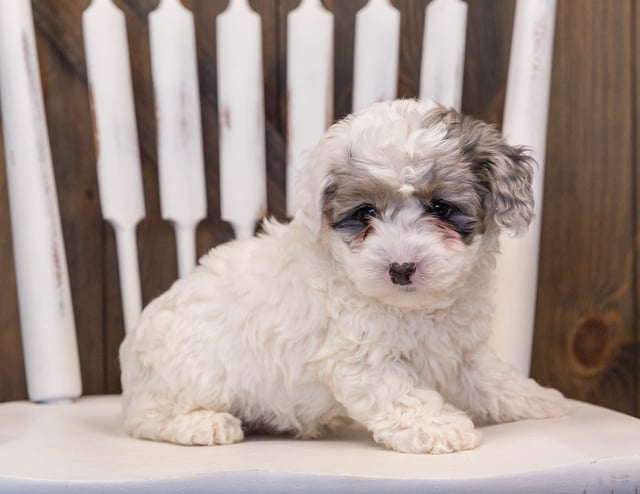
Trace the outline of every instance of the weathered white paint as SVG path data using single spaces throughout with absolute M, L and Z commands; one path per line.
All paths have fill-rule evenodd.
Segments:
M 394 99 L 397 95 L 398 60 L 399 52 L 400 26 L 400 13 L 392 5 L 389 0 L 369 0 L 368 4 L 356 14 L 355 30 L 353 98 L 352 109 L 357 111 L 375 102 Z
M 434 0 L 426 6 L 421 68 L 420 91 L 420 97 L 429 98 L 456 109 L 460 111 L 462 96 L 467 16 L 467 5 L 465 1 L 459 0 Z
M 316 145 L 333 118 L 333 67 L 333 15 L 324 8 L 320 0 L 303 0 L 301 4 L 288 15 L 287 22 L 287 93 L 288 97 L 287 164 L 287 214 L 292 218 L 295 213 L 295 184 L 296 174 L 304 163 L 306 154 Z
M 158 157 L 161 209 L 163 218 L 173 223 L 177 242 L 178 270 L 180 277 L 188 274 L 196 264 L 195 231 L 198 223 L 206 217 L 206 196 L 196 52 L 195 43 L 195 30 L 193 16 L 178 0 L 162 0 L 159 6 L 149 17 L 151 60 L 152 73 L 155 92 L 155 105 L 158 134 Z
M 0 0 L 0 89 L 7 176 L 22 339 L 29 398 L 35 401 L 51 401 L 72 399 L 81 395 L 81 382 L 75 328 L 64 245 L 45 116 L 30 1 L 26 0 Z
M 523 421 L 482 428 L 483 442 L 479 449 L 445 455 L 407 455 L 385 450 L 375 444 L 364 428 L 352 427 L 321 439 L 305 441 L 284 437 L 250 438 L 243 443 L 230 446 L 186 447 L 129 438 L 122 428 L 121 407 L 119 396 L 83 397 L 78 403 L 54 407 L 44 407 L 22 402 L 0 404 L 0 437 L 11 439 L 0 441 L 0 492 L 36 492 L 45 494 L 92 493 L 235 493 L 403 493 L 510 494 L 522 492 L 611 494 L 635 493 L 640 482 L 640 420 L 593 405 L 575 402 L 572 416 L 558 419 Z
M 124 15 L 110 0 L 93 0 L 83 14 L 83 30 L 88 78 L 92 97 L 92 110 L 94 114 L 98 179 L 103 217 L 113 226 L 116 238 L 125 330 L 128 331 L 134 327 L 141 311 L 141 298 L 135 230 L 138 222 L 145 216 L 145 210 L 133 96 L 126 29 Z
M 228 8 L 217 17 L 218 106 L 220 135 L 220 169 L 221 217 L 233 226 L 237 238 L 252 237 L 257 221 L 264 216 L 266 209 L 266 175 L 264 97 L 263 83 L 261 23 L 259 15 L 251 10 L 247 0 L 231 0 Z
M 501 246 L 502 253 L 497 262 L 496 297 L 496 309 L 492 345 L 503 359 L 514 364 L 524 375 L 529 373 L 535 312 L 544 175 L 544 166 L 555 18 L 556 0 L 518 0 L 515 15 L 504 116 L 503 132 L 510 143 L 528 146 L 539 164 L 534 177 L 535 218 L 526 235 L 519 239 L 503 236 Z

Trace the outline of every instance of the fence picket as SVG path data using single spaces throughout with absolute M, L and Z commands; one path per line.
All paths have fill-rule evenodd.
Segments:
M 287 86 L 288 102 L 287 157 L 287 214 L 292 218 L 295 213 L 295 175 L 305 161 L 305 153 L 315 146 L 332 120 L 333 110 L 332 92 L 333 28 L 333 15 L 324 8 L 319 0 L 303 0 L 300 6 L 289 13 L 287 21 Z
M 263 84 L 261 23 L 259 15 L 251 10 L 247 0 L 231 0 L 228 8 L 217 17 L 218 108 L 220 135 L 220 174 L 221 214 L 223 219 L 231 223 L 237 238 L 248 238 L 253 234 L 257 221 L 264 216 L 266 209 L 266 178 L 264 96 Z
M 496 309 L 494 319 L 492 345 L 502 359 L 513 364 L 525 375 L 529 375 L 535 313 L 544 175 L 544 167 L 555 18 L 556 0 L 517 0 L 510 58 L 503 128 L 503 133 L 511 144 L 525 145 L 530 148 L 538 163 L 534 176 L 535 218 L 524 237 L 517 239 L 505 236 L 501 240 L 501 255 L 497 258 L 496 275 Z
M 178 270 L 180 277 L 188 274 L 196 264 L 195 232 L 198 222 L 206 217 L 206 197 L 196 53 L 193 15 L 176 0 L 162 0 L 159 6 L 149 17 L 149 23 L 152 73 L 156 99 L 155 105 L 158 135 L 158 161 L 162 217 L 173 222 L 177 242 Z
M 368 4 L 356 14 L 355 34 L 353 92 L 353 110 L 357 111 L 375 102 L 394 99 L 397 95 L 397 88 L 400 24 L 400 13 L 391 4 L 388 0 L 369 0 Z
M 1 0 L 0 8 L 0 90 L 8 187 L 21 328 L 28 394 L 32 401 L 56 401 L 73 399 L 81 394 L 81 376 L 66 258 L 44 108 L 30 0 Z
M 129 332 L 134 327 L 141 311 L 141 296 L 135 227 L 145 215 L 145 210 L 128 48 L 124 14 L 109 0 L 93 0 L 83 14 L 83 30 L 88 78 L 92 97 L 92 110 L 94 117 L 98 179 L 101 205 L 103 216 L 114 228 L 116 239 L 125 330 Z
M 453 107 L 459 111 L 461 107 L 465 50 L 467 9 L 467 3 L 461 0 L 433 0 L 426 8 L 420 83 L 420 96 L 434 100 L 444 105 Z

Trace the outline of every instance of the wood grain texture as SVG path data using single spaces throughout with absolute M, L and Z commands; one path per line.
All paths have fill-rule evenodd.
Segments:
M 640 388 L 640 332 L 640 230 L 640 198 L 638 191 L 640 184 L 640 7 L 637 2 L 632 2 L 631 6 L 632 12 L 631 21 L 634 27 L 632 31 L 633 39 L 633 71 L 632 104 L 634 130 L 633 159 L 635 173 L 633 185 L 633 190 L 635 221 L 634 226 L 634 244 L 635 252 L 634 261 L 635 265 L 634 276 L 634 297 L 635 305 L 633 325 L 635 329 L 635 337 L 636 347 L 634 353 L 634 359 L 636 367 L 636 389 Z M 640 390 L 636 395 L 636 413 L 640 417 Z
M 422 52 L 425 17 L 425 9 L 429 2 L 425 0 L 392 0 L 392 4 L 401 12 L 400 41 L 400 53 L 398 65 L 398 97 L 413 98 L 419 96 L 420 67 Z
M 351 112 L 353 85 L 354 36 L 355 16 L 358 10 L 366 4 L 366 0 L 352 0 L 347 2 L 339 0 L 324 0 L 324 6 L 334 14 L 334 119 L 339 120 Z
M 218 120 L 217 105 L 217 67 L 215 62 L 216 56 L 216 26 L 215 17 L 228 7 L 228 0 L 186 0 L 182 3 L 193 12 L 196 32 L 196 49 L 198 60 L 198 66 L 203 142 L 204 152 L 208 218 L 199 225 L 197 236 L 197 250 L 199 256 L 205 253 L 213 246 L 233 238 L 233 233 L 230 225 L 220 219 L 219 162 Z
M 504 107 L 512 27 L 515 8 L 515 0 L 503 0 L 499 2 L 488 0 L 469 0 L 468 5 L 467 38 L 466 42 L 462 105 L 462 112 L 501 126 Z
M 3 136 L 0 132 L 0 269 L 3 274 L 2 285 L 0 292 L 0 401 L 5 401 L 21 399 L 27 396 L 25 373 L 19 324 L 16 278 L 13 260 L 13 250 L 8 199 L 8 189 L 6 177 L 3 141 Z
M 281 32 L 285 30 L 287 24 L 283 24 L 282 11 L 277 0 L 250 0 L 250 6 L 261 16 L 262 26 L 263 72 L 264 86 L 265 122 L 265 138 L 267 169 L 267 209 L 268 215 L 277 217 L 282 220 L 286 218 L 285 201 L 285 163 L 286 107 L 282 104 L 286 99 L 286 88 L 285 84 L 286 70 L 285 64 L 281 63 L 283 50 L 281 42 Z
M 537 318 L 533 355 L 532 375 L 545 384 L 553 384 L 572 397 L 594 402 L 629 413 L 638 414 L 638 345 L 634 306 L 633 264 L 634 260 L 632 200 L 633 196 L 632 77 L 631 1 L 604 2 L 594 1 L 558 3 L 554 68 L 552 81 L 545 189 Z
M 632 28 L 640 25 L 640 8 L 630 0 L 612 2 L 559 0 L 547 159 L 545 206 L 533 368 L 533 375 L 545 384 L 557 386 L 568 395 L 640 415 L 639 377 L 640 373 L 640 327 L 635 306 L 640 306 L 640 203 L 638 196 L 640 169 L 640 125 L 638 98 L 640 91 L 640 34 Z M 88 394 L 120 391 L 117 351 L 123 334 L 114 234 L 100 216 L 80 17 L 89 0 L 33 0 L 42 76 L 81 353 L 84 387 Z M 143 298 L 145 303 L 168 287 L 176 276 L 174 229 L 160 217 L 156 147 L 156 129 L 150 68 L 147 14 L 158 5 L 158 0 L 115 0 L 125 14 L 129 39 L 147 215 L 137 228 Z M 469 0 L 463 103 L 463 111 L 501 125 L 515 0 Z M 286 15 L 300 0 L 251 0 L 250 5 L 262 18 L 269 213 L 284 219 L 286 112 Z M 230 226 L 220 220 L 215 16 L 225 9 L 229 0 L 182 0 L 195 16 L 208 208 L 208 218 L 200 224 L 197 237 L 199 254 L 232 237 Z M 26 398 L 4 169 L 4 155 L 0 155 L 0 267 L 5 278 L 0 298 L 0 401 Z M 351 111 L 354 19 L 365 1 L 323 0 L 326 7 L 335 14 L 334 57 L 334 93 L 336 119 Z M 401 13 L 401 32 L 398 95 L 417 96 L 426 0 L 392 0 Z

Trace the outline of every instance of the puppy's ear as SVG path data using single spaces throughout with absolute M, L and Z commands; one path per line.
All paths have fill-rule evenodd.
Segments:
M 304 166 L 297 175 L 296 184 L 296 203 L 297 209 L 296 218 L 300 218 L 309 229 L 313 237 L 317 236 L 321 229 L 323 221 L 323 210 L 324 192 L 328 184 L 327 167 L 319 157 L 317 148 L 309 156 Z
M 309 229 L 314 238 L 319 234 L 323 223 L 323 207 L 325 191 L 330 182 L 329 175 L 330 164 L 336 157 L 339 146 L 335 135 L 338 124 L 334 124 L 316 146 L 308 155 L 305 163 L 296 176 L 296 205 L 297 209 L 296 218 L 300 218 Z
M 299 172 L 296 178 L 296 202 L 297 210 L 296 217 L 301 219 L 311 231 L 313 237 L 317 237 L 321 230 L 323 223 L 326 190 L 332 183 L 331 168 L 337 164 L 348 161 L 350 154 L 350 144 L 351 140 L 350 131 L 352 116 L 347 117 L 331 125 L 314 149 L 310 152 L 304 165 Z
M 534 214 L 534 201 L 532 183 L 535 162 L 524 147 L 512 146 L 506 143 L 498 131 L 491 125 L 465 116 L 460 119 L 460 144 L 465 160 L 471 163 L 483 186 L 488 192 L 487 205 L 494 221 L 501 228 L 515 235 L 523 234 L 531 222 Z

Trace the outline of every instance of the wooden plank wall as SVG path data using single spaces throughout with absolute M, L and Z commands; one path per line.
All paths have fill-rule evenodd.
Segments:
M 640 181 L 640 112 L 636 95 L 640 94 L 640 42 L 633 26 L 640 26 L 640 9 L 630 0 L 558 0 L 555 58 L 552 86 L 539 290 L 532 374 L 543 383 L 558 387 L 569 396 L 640 415 L 640 331 L 635 307 L 640 303 L 640 260 L 637 246 L 640 212 L 637 185 Z M 123 334 L 113 232 L 101 221 L 81 28 L 81 15 L 89 0 L 32 0 L 38 46 L 79 341 L 85 394 L 119 392 L 117 349 Z M 117 0 L 127 18 L 142 161 L 147 217 L 137 228 L 144 303 L 168 287 L 177 274 L 172 228 L 160 218 L 147 16 L 159 0 Z M 504 100 L 514 0 L 470 0 L 463 111 L 500 125 Z M 298 0 L 251 0 L 252 7 L 261 14 L 263 23 L 269 212 L 284 219 L 284 139 L 286 126 L 285 19 Z M 231 237 L 230 227 L 219 220 L 217 116 L 216 109 L 215 16 L 227 6 L 224 0 L 183 0 L 196 18 L 209 217 L 198 229 L 199 253 Z M 0 381 L 0 401 L 26 398 L 3 156 L 0 152 Z M 355 14 L 365 1 L 325 0 L 325 5 L 335 13 L 335 116 L 345 116 L 350 108 Z M 403 15 L 399 83 L 399 96 L 416 96 L 418 89 L 422 31 L 427 0 L 392 0 Z

